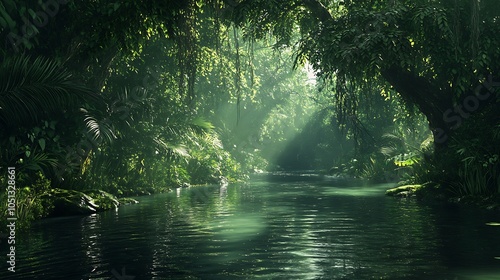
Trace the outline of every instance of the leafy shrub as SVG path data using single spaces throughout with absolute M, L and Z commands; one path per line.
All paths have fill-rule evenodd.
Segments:
M 30 182 L 32 180 L 26 180 L 26 177 L 21 175 L 16 181 L 16 191 L 15 195 L 16 201 L 16 207 L 15 211 L 18 219 L 15 225 L 21 228 L 26 228 L 33 220 L 46 217 L 50 210 L 43 206 L 39 198 L 42 194 L 50 189 L 50 181 L 41 174 L 43 173 L 37 172 L 33 183 L 29 186 L 26 185 L 26 181 Z M 0 212 L 0 226 L 5 229 L 7 214 L 7 208 L 2 207 L 3 211 Z M 0 195 L 0 202 L 3 206 L 7 205 L 7 194 L 3 191 Z M 5 178 L 0 179 L 0 183 L 4 186 L 6 185 Z

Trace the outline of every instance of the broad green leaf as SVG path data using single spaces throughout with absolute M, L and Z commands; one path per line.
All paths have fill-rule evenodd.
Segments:
M 45 143 L 45 139 L 41 138 L 43 139 L 39 139 L 38 142 L 42 150 L 43 151 L 44 151 L 46 142 Z
M 50 123 L 50 127 L 51 129 L 55 129 L 56 121 L 51 121 Z
M 34 19 L 38 16 L 36 14 L 32 9 L 28 9 L 28 12 L 32 17 Z

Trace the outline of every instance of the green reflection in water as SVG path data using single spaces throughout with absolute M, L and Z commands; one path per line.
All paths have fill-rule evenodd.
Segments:
M 233 216 L 223 216 L 218 219 L 213 221 L 210 226 L 213 230 L 215 238 L 226 241 L 231 242 L 237 242 L 254 238 L 266 228 L 265 221 L 260 215 L 256 214 L 237 214 Z
M 338 195 L 343 196 L 354 196 L 358 197 L 363 196 L 379 196 L 384 194 L 386 190 L 394 186 L 394 184 L 379 184 L 377 185 L 370 185 L 348 186 L 331 186 L 324 189 L 322 193 L 326 196 Z
M 354 185 L 350 187 L 321 182 L 283 182 L 246 185 L 212 186 L 184 189 L 172 193 L 140 198 L 140 204 L 120 208 L 118 212 L 107 212 L 85 218 L 78 217 L 62 220 L 47 220 L 32 229 L 38 231 L 29 237 L 19 237 L 20 279 L 43 279 L 31 277 L 38 272 L 47 279 L 110 279 L 112 269 L 119 271 L 125 266 L 128 273 L 139 279 L 386 279 L 400 280 L 415 279 L 479 280 L 500 279 L 496 268 L 500 261 L 493 258 L 499 253 L 498 227 L 485 225 L 499 218 L 485 213 L 442 206 L 431 207 L 413 200 L 397 199 L 384 196 L 384 192 L 390 185 Z M 5 279 L 5 273 L 0 271 L 0 279 Z

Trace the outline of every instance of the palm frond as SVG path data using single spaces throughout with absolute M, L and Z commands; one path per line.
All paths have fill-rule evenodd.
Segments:
M 401 136 L 398 136 L 392 133 L 386 133 L 382 135 L 382 138 L 389 140 L 395 141 L 397 142 L 401 142 L 403 141 Z
M 191 125 L 197 130 L 201 130 L 206 132 L 211 130 L 215 128 L 214 127 L 212 123 L 208 121 L 207 121 L 201 117 L 196 117 L 198 118 L 194 118 L 191 122 Z
M 25 159 L 20 165 L 20 170 L 24 170 L 24 169 L 36 171 L 44 171 L 51 168 L 55 168 L 57 165 L 57 159 L 54 158 L 45 153 L 37 153 L 25 158 Z
M 165 151 L 169 154 L 175 156 L 183 158 L 187 158 L 191 156 L 190 155 L 185 146 L 181 144 L 175 144 L 166 142 L 161 139 L 157 138 L 154 141 L 158 149 Z
M 206 141 L 213 147 L 220 149 L 223 149 L 223 145 L 221 139 L 220 139 L 218 134 L 214 133 L 210 133 L 205 136 Z
M 117 139 L 117 137 L 113 131 L 112 127 L 111 126 L 108 122 L 104 121 L 98 121 L 95 117 L 90 115 L 91 114 L 85 114 L 85 116 L 84 121 L 88 131 L 92 137 L 93 140 L 96 141 L 105 140 L 103 141 L 111 142 L 115 139 Z
M 393 147 L 389 147 L 385 146 L 387 147 L 381 147 L 380 150 L 381 154 L 382 154 L 387 157 L 391 157 L 393 155 L 397 152 L 397 148 Z
M 72 75 L 66 70 L 60 67 L 58 63 L 44 58 L 37 58 L 33 60 L 29 57 L 25 56 L 19 56 L 5 60 L 0 67 L 0 124 L 7 125 L 15 125 L 31 123 L 38 121 L 48 114 L 55 111 L 59 111 L 77 106 L 87 102 L 91 102 L 100 101 L 99 96 L 90 90 L 74 81 Z

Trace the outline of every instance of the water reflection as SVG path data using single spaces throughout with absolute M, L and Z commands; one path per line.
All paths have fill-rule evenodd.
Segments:
M 397 200 L 383 196 L 386 186 L 346 186 L 307 181 L 303 182 L 271 183 L 261 182 L 254 184 L 184 188 L 168 194 L 139 198 L 141 204 L 126 206 L 121 209 L 87 217 L 75 217 L 42 221 L 33 227 L 32 232 L 19 237 L 19 269 L 15 276 L 19 279 L 110 279 L 123 269 L 136 279 L 412 279 L 498 279 L 500 260 L 493 259 L 500 253 L 499 228 L 485 225 L 491 220 L 500 220 L 491 213 L 446 206 L 432 206 L 420 204 L 413 200 Z M 0 271 L 0 279 L 7 279 L 4 271 Z

